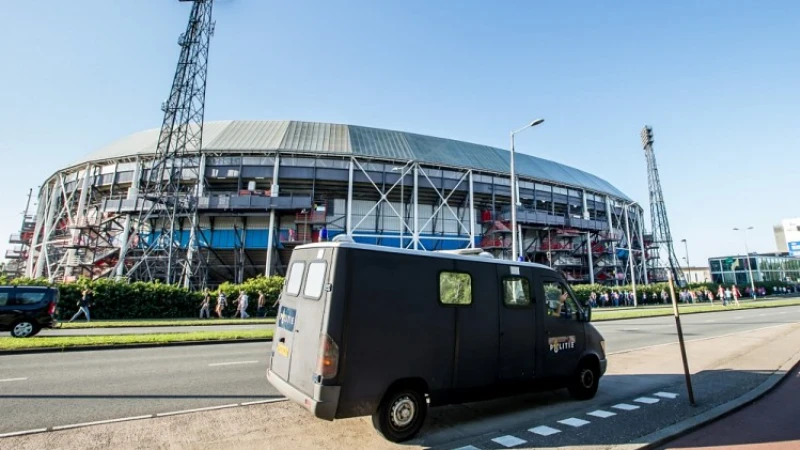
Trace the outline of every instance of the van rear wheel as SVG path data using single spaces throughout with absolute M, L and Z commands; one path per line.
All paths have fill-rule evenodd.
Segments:
M 575 399 L 582 400 L 588 400 L 594 397 L 598 389 L 600 375 L 598 365 L 590 360 L 583 360 L 579 365 L 568 387 L 569 392 Z
M 412 385 L 401 385 L 388 392 L 382 401 L 377 411 L 373 414 L 372 419 L 375 429 L 386 439 L 393 442 L 402 442 L 410 439 L 417 435 L 424 423 L 427 413 L 427 403 L 423 392 Z

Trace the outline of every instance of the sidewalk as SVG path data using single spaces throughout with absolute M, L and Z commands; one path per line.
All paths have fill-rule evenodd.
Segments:
M 711 450 L 715 448 L 721 448 L 737 450 L 753 450 L 767 448 L 777 450 L 800 449 L 800 426 L 797 421 L 800 416 L 800 366 L 795 366 L 792 372 L 775 389 L 765 396 L 731 415 L 660 447 L 659 450 Z
M 431 410 L 420 438 L 404 445 L 391 444 L 375 434 L 369 417 L 328 422 L 315 419 L 298 405 L 283 402 L 100 425 L 3 439 L 2 445 L 18 449 L 146 449 L 153 448 L 186 449 L 269 449 L 312 448 L 340 450 L 357 448 L 382 449 L 413 449 L 424 448 L 451 449 L 463 447 L 482 450 L 504 449 L 495 439 L 512 436 L 522 440 L 514 449 L 551 448 L 608 448 L 629 445 L 636 448 L 645 436 L 737 398 L 758 386 L 788 361 L 800 357 L 800 324 L 788 324 L 739 334 L 686 343 L 698 406 L 693 408 L 687 403 L 679 350 L 676 344 L 662 345 L 610 355 L 608 372 L 595 399 L 585 402 L 572 401 L 563 391 L 528 395 L 480 403 L 450 406 Z M 607 410 L 621 403 L 640 405 L 635 411 L 616 411 L 616 416 L 604 419 L 587 416 L 587 412 Z M 678 394 L 675 399 L 663 399 L 655 404 L 633 403 L 641 397 L 663 392 Z M 559 433 L 544 437 L 527 431 L 540 425 L 558 429 Z M 563 418 L 585 418 L 585 426 L 574 428 L 559 423 Z

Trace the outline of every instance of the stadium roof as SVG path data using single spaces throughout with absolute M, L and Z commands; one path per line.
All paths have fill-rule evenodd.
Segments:
M 204 126 L 203 152 L 220 152 L 257 153 L 278 151 L 296 153 L 348 155 L 405 161 L 412 160 L 424 163 L 504 173 L 509 173 L 509 150 L 454 140 L 397 131 L 349 125 L 292 121 L 233 121 L 207 121 Z M 517 172 L 520 177 L 536 179 L 590 190 L 629 200 L 627 196 L 605 180 L 583 171 L 551 161 L 529 155 L 518 153 L 516 158 Z M 75 164 L 154 153 L 160 129 L 150 129 L 127 136 L 81 159 Z

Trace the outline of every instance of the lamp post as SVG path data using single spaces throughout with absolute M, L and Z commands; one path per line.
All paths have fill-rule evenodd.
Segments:
M 755 296 L 755 291 L 754 280 L 752 272 L 752 268 L 750 262 L 749 254 L 750 254 L 747 241 L 747 231 L 753 229 L 753 226 L 749 226 L 749 227 L 745 229 L 733 228 L 734 231 L 743 231 L 745 249 L 746 251 L 746 258 L 751 287 L 751 295 Z
M 684 245 L 685 249 L 685 257 L 687 265 L 686 279 L 687 278 L 690 282 L 691 280 L 691 268 L 689 260 L 688 244 L 686 239 L 682 239 L 681 241 Z
M 632 240 L 630 232 L 629 217 L 628 211 L 630 207 L 634 205 L 638 205 L 638 202 L 631 202 L 625 206 L 624 213 L 625 211 L 625 222 L 628 247 L 628 258 L 630 267 L 631 277 L 631 282 L 633 298 L 633 303 L 634 307 L 638 307 L 638 301 L 636 291 L 636 284 L 634 268 L 634 260 L 632 250 Z
M 536 119 L 528 124 L 510 133 L 510 139 L 511 143 L 510 148 L 510 159 L 511 203 L 511 217 L 512 239 L 512 260 L 517 261 L 519 257 L 518 255 L 517 232 L 517 206 L 518 202 L 517 195 L 517 189 L 515 169 L 515 135 L 520 132 L 528 128 L 531 128 L 544 122 L 544 119 Z

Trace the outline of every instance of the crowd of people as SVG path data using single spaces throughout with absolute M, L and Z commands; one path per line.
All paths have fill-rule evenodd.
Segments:
M 244 290 L 240 290 L 238 297 L 232 301 L 236 308 L 233 318 L 239 317 L 245 319 L 251 317 L 247 311 L 249 304 L 249 296 Z M 268 309 L 266 303 L 266 297 L 263 292 L 259 289 L 257 302 L 256 317 L 265 317 L 270 310 L 275 308 L 278 303 L 277 299 Z M 210 311 L 212 300 L 212 292 L 205 288 L 203 295 L 203 299 L 200 306 L 200 318 L 210 318 Z M 228 299 L 224 292 L 219 290 L 216 296 L 216 304 L 214 312 L 220 319 L 224 318 L 224 311 L 228 303 Z
M 642 292 L 636 294 L 636 302 L 634 302 L 634 293 L 627 290 L 610 289 L 599 293 L 594 291 L 589 295 L 588 302 L 593 308 L 600 307 L 612 307 L 642 305 L 670 304 L 671 300 L 667 291 L 662 289 L 660 294 L 655 292 L 650 293 Z M 715 293 L 708 289 L 682 289 L 676 293 L 678 302 L 688 304 L 707 302 L 713 304 L 717 299 L 724 307 L 732 303 L 739 307 L 739 299 L 743 298 L 742 292 L 735 284 L 728 287 L 719 284 Z M 754 291 L 748 286 L 744 291 L 744 296 L 748 298 L 765 297 L 768 293 L 767 289 L 761 286 Z M 774 287 L 771 294 L 786 294 L 792 292 L 791 288 L 781 287 Z

